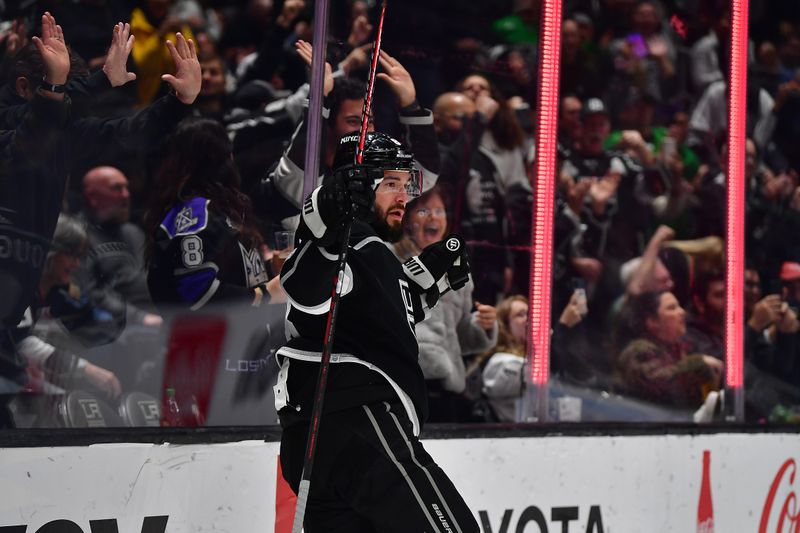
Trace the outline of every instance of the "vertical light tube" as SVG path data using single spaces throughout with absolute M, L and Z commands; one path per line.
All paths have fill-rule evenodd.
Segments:
M 534 203 L 532 210 L 532 223 L 529 298 L 529 330 L 528 355 L 531 383 L 536 388 L 538 421 L 547 421 L 548 396 L 552 274 L 557 132 L 562 12 L 562 0 L 543 0 L 539 52 L 539 69 L 537 102 L 536 157 L 534 179 Z
M 305 158 L 304 163 L 305 173 L 303 187 L 303 200 L 309 195 L 316 186 L 320 172 L 319 167 L 321 148 L 323 86 L 324 86 L 324 68 L 327 52 L 328 8 L 329 0 L 317 0 L 315 6 L 313 30 L 313 52 L 310 81 L 309 104 L 306 120 L 308 121 Z
M 728 388 L 729 402 L 733 400 L 733 416 L 741 423 L 744 419 L 743 363 L 744 359 L 744 264 L 745 244 L 744 237 L 746 184 L 745 179 L 745 133 L 748 47 L 748 0 L 731 0 L 731 28 L 728 117 L 727 203 L 726 252 L 726 290 L 725 331 L 726 351 L 725 355 L 726 371 L 726 384 Z

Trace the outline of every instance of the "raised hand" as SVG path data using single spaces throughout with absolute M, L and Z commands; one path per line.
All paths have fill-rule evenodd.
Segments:
M 6 57 L 13 57 L 19 49 L 23 48 L 27 44 L 26 29 L 24 19 L 18 19 L 13 21 L 10 29 L 0 34 L 0 43 L 5 43 L 5 53 Z
M 161 78 L 172 86 L 178 99 L 185 104 L 189 105 L 193 103 L 200 91 L 202 80 L 201 68 L 197 57 L 195 45 L 191 39 L 187 40 L 179 31 L 176 35 L 176 45 L 168 40 L 166 44 L 175 64 L 176 75 L 164 74 Z
M 571 328 L 580 323 L 584 316 L 581 309 L 580 298 L 577 292 L 574 291 L 568 303 L 565 307 L 559 319 L 559 322 L 569 328 Z
M 484 116 L 489 121 L 491 120 L 499 109 L 499 103 L 487 94 L 481 94 L 476 97 L 475 104 L 476 110 Z
M 781 307 L 780 316 L 776 324 L 778 331 L 782 333 L 790 334 L 794 334 L 800 331 L 800 323 L 794 310 L 787 305 L 784 301 Z
M 648 45 L 649 51 L 651 55 L 658 59 L 663 59 L 667 57 L 669 50 L 666 42 L 663 38 L 659 37 L 655 37 L 648 40 Z
M 664 243 L 672 240 L 675 236 L 675 232 L 671 227 L 664 225 L 660 225 L 657 229 L 652 238 L 652 242 L 658 243 L 659 246 Z
M 348 44 L 354 48 L 359 46 L 364 43 L 372 32 L 373 26 L 368 21 L 367 17 L 364 15 L 360 15 L 354 20 L 348 40 Z
M 626 130 L 622 132 L 621 144 L 622 144 L 624 148 L 632 148 L 637 149 L 641 147 L 646 147 L 646 143 L 642 135 L 639 131 L 635 130 Z
M 381 49 L 379 58 L 380 64 L 386 72 L 377 73 L 377 77 L 387 83 L 396 96 L 401 107 L 405 107 L 412 104 L 416 99 L 416 88 L 410 75 L 400 62 Z
M 287 29 L 291 27 L 291 26 L 300 14 L 305 8 L 305 0 L 285 0 L 282 11 L 275 21 L 280 26 Z
M 40 54 L 44 63 L 45 77 L 45 81 L 51 84 L 62 85 L 66 83 L 70 68 L 70 62 L 69 53 L 66 46 L 62 28 L 57 24 L 54 18 L 49 12 L 45 12 L 42 16 L 42 34 L 41 38 L 34 36 L 32 39 Z
M 780 295 L 776 294 L 766 296 L 757 302 L 754 308 L 751 316 L 748 322 L 748 326 L 754 330 L 760 332 L 772 324 L 776 322 L 781 318 L 782 302 Z
M 355 48 L 345 57 L 340 64 L 340 67 L 346 75 L 350 75 L 354 71 L 362 68 L 366 68 L 369 63 L 370 58 L 369 51 L 373 46 L 372 42 Z
M 609 174 L 599 179 L 593 180 L 589 190 L 589 195 L 592 201 L 595 212 L 600 213 L 604 212 L 607 204 L 610 200 L 615 195 L 622 177 L 617 174 Z
M 488 305 L 475 301 L 476 314 L 475 314 L 477 323 L 481 329 L 488 331 L 492 331 L 496 323 L 497 316 L 495 307 Z
M 295 45 L 298 54 L 310 69 L 312 64 L 313 48 L 311 44 L 302 40 L 298 40 Z M 326 96 L 332 91 L 334 84 L 332 69 L 330 64 L 326 62 L 324 71 L 323 92 L 324 96 Z
M 103 70 L 112 86 L 113 87 L 121 86 L 136 79 L 136 74 L 127 71 L 127 60 L 134 43 L 134 36 L 130 34 L 130 24 L 121 22 L 115 25 L 113 32 L 112 41 L 103 66 Z

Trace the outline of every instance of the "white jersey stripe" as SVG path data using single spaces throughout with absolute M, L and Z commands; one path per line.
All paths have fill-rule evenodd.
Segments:
M 189 308 L 193 311 L 195 311 L 203 307 L 211 298 L 215 294 L 218 289 L 220 285 L 220 281 L 215 278 L 212 283 L 210 287 L 202 297 L 193 305 Z
M 450 509 L 445 498 L 443 496 L 428 469 L 423 466 L 418 462 L 413 450 L 412 444 L 411 444 L 401 426 L 395 414 L 390 411 L 388 402 L 384 402 L 385 405 L 397 428 L 408 448 L 413 462 L 423 471 L 430 482 L 432 487 L 451 519 L 457 533 L 463 533 L 456 519 L 455 515 Z
M 389 446 L 375 418 L 370 409 L 367 405 L 362 405 L 375 430 L 377 435 L 383 446 L 388 456 L 404 477 L 411 491 L 431 525 L 434 531 L 438 530 L 437 526 L 420 496 L 413 482 L 404 467 L 396 458 L 393 452 Z

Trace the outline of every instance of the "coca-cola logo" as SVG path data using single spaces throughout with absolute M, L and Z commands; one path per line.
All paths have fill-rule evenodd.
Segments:
M 793 487 L 797 472 L 797 467 L 794 459 L 787 459 L 777 473 L 773 481 L 763 508 L 758 533 L 768 533 L 768 528 L 772 524 L 775 528 L 770 530 L 779 533 L 784 531 L 793 532 L 800 531 L 800 510 L 798 506 L 797 497 Z M 779 493 L 783 498 L 783 504 L 775 506 Z

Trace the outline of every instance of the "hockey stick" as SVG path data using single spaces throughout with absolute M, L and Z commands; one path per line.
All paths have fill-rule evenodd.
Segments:
M 352 220 L 345 225 L 337 266 L 337 272 L 334 279 L 330 306 L 328 314 L 322 354 L 307 441 L 303 468 L 299 485 L 292 533 L 301 533 L 310 486 L 312 472 L 319 436 L 319 432 L 325 393 L 330 366 L 330 362 L 340 298 L 345 280 L 345 271 L 349 247 L 349 242 L 352 226 Z M 379 21 L 362 113 L 362 121 L 359 140 L 359 146 L 356 152 L 356 163 L 361 165 L 363 158 L 363 151 L 369 120 L 369 116 L 380 48 L 386 5 L 386 0 L 383 0 Z

